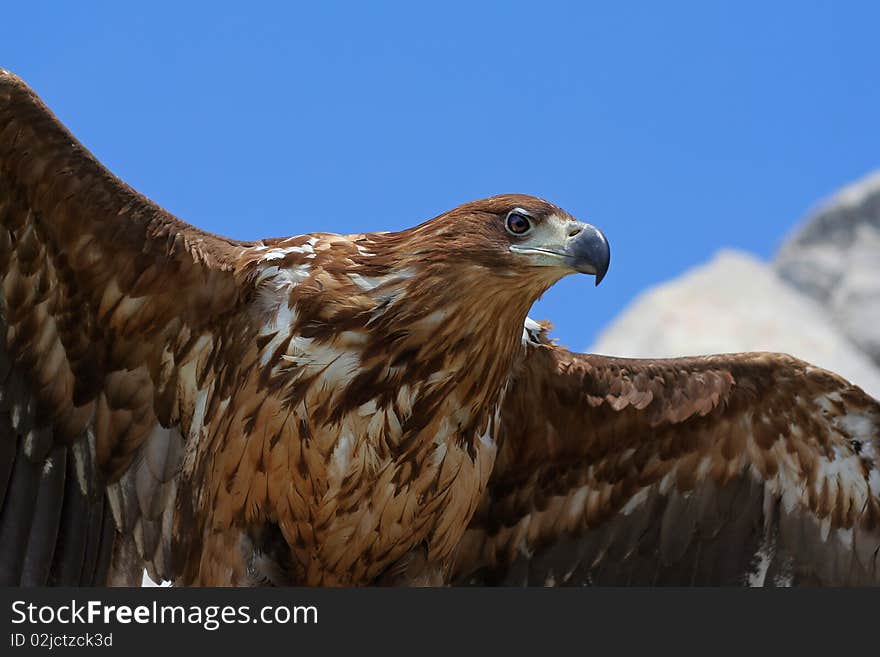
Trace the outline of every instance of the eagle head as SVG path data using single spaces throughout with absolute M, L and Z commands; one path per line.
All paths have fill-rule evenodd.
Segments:
M 529 281 L 537 295 L 564 276 L 575 273 L 594 274 L 597 286 L 606 274 L 610 261 L 610 247 L 604 234 L 594 226 L 577 220 L 564 210 L 542 199 L 527 195 L 509 194 L 490 197 L 461 205 L 415 228 L 414 232 L 420 242 L 420 253 L 429 260 L 436 255 L 455 262 L 458 267 L 470 265 L 472 269 L 480 268 L 503 281 L 513 279 Z

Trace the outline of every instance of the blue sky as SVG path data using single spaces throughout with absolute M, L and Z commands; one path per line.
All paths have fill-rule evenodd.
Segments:
M 640 291 L 703 261 L 726 245 L 768 256 L 815 202 L 880 164 L 879 2 L 739 2 L 472 3 L 208 3 L 6 3 L 0 64 L 24 77 L 73 131 L 116 174 L 187 221 L 230 236 L 249 239 L 321 231 L 399 230 L 473 198 L 513 191 L 544 196 L 606 231 L 613 250 L 612 269 L 598 290 L 587 277 L 569 277 L 546 294 L 532 314 L 556 323 L 556 336 L 572 347 L 583 348 Z

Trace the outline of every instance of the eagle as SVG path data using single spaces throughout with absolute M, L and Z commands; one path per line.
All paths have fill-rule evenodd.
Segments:
M 318 233 L 246 242 L 214 235 L 186 224 L 116 178 L 80 144 L 20 78 L 0 70 L 0 583 L 8 585 L 136 585 L 144 573 L 181 585 L 231 586 L 490 585 L 879 585 L 880 581 L 880 404 L 845 379 L 785 354 L 755 353 L 649 360 L 572 353 L 549 338 L 549 326 L 526 317 L 534 301 L 561 277 L 580 272 L 602 280 L 611 261 L 608 243 L 602 232 L 543 199 L 505 194 L 465 204 L 406 230 L 345 235 Z

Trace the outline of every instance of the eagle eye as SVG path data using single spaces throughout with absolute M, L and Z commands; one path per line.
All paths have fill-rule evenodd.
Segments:
M 532 223 L 529 218 L 519 211 L 514 210 L 509 213 L 506 218 L 505 225 L 507 231 L 515 235 L 523 235 L 530 231 L 532 227 Z

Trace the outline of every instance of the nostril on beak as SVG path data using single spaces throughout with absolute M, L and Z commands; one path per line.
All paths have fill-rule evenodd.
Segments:
M 570 228 L 568 233 L 568 237 L 574 237 L 580 233 L 581 233 L 583 229 L 582 226 L 575 225 Z

